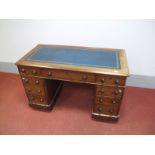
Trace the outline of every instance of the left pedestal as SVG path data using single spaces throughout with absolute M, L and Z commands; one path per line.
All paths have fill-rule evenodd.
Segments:
M 51 110 L 53 107 L 56 99 L 61 89 L 63 82 L 58 80 L 51 80 L 42 78 L 35 76 L 27 76 L 20 72 L 21 77 L 25 91 L 29 101 L 29 105 L 35 108 L 43 110 Z M 20 69 L 19 71 L 21 71 Z M 23 71 L 24 73 L 24 70 Z

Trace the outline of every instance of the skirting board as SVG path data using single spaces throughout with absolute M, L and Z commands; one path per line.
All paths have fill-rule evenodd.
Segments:
M 134 75 L 130 75 L 127 80 L 127 86 L 131 86 L 145 88 L 150 88 L 155 89 L 155 77 L 149 76 Z M 0 72 L 1 72 L 17 73 L 18 75 L 18 71 L 16 66 L 14 65 L 16 64 L 5 62 L 0 62 Z

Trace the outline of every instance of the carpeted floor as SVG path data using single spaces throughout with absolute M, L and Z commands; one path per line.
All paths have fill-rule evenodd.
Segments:
M 28 101 L 23 88 L 19 75 L 15 74 L 5 73 L 0 73 L 0 134 L 155 134 L 155 90 L 151 89 L 146 89 L 131 87 L 127 87 L 125 93 L 122 104 L 120 112 L 121 117 L 117 123 L 111 123 L 95 121 L 91 118 L 91 113 L 93 101 L 93 86 L 89 85 L 70 83 L 66 82 L 59 97 L 53 110 L 49 112 L 45 112 L 32 109 L 28 104 Z

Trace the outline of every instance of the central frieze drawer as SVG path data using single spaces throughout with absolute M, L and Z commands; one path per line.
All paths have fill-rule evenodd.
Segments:
M 71 81 L 83 82 L 88 83 L 86 82 L 90 83 L 88 82 L 92 83 L 95 83 L 96 79 L 95 81 L 95 74 L 86 73 L 78 72 L 69 71 L 63 70 L 58 70 L 46 69 L 42 69 L 40 72 L 41 76 L 53 79 L 57 79 Z

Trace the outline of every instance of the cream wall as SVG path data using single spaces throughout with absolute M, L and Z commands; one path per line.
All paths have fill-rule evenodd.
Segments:
M 5 20 L 0 20 L 0 62 L 8 62 L 13 63 L 35 46 L 40 43 L 51 44 L 60 44 L 75 45 L 88 46 L 103 47 L 118 48 L 122 48 L 126 49 L 129 66 L 131 74 L 138 75 L 151 76 L 155 76 L 155 20 L 67 20 Z

